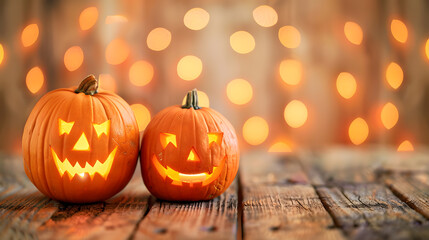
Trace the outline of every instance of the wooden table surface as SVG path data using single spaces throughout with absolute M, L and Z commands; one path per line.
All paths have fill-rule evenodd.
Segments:
M 275 155 L 262 152 L 250 152 L 241 157 L 239 175 L 231 187 L 221 196 L 211 201 L 188 203 L 176 203 L 161 201 L 151 196 L 145 188 L 138 169 L 128 186 L 119 194 L 105 202 L 83 205 L 66 204 L 48 199 L 35 189 L 24 174 L 21 157 L 0 156 L 0 239 L 192 239 L 377 239 L 429 239 L 429 152 L 398 153 L 384 149 L 372 149 L 360 150 L 353 148 L 333 147 L 326 150 L 315 152 L 305 151 L 285 156 Z

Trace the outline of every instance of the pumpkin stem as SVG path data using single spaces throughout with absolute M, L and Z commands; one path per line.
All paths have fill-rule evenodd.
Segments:
M 87 95 L 91 95 L 91 96 L 98 92 L 98 80 L 96 79 L 94 75 L 90 74 L 81 82 L 79 86 L 75 91 L 75 93 L 84 93 Z
M 190 109 L 191 107 L 197 110 L 202 108 L 198 106 L 198 97 L 197 90 L 196 88 L 191 91 L 188 92 L 186 97 L 186 101 L 182 108 Z

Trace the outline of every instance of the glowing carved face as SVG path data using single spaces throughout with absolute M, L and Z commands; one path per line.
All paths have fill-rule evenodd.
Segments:
M 98 158 L 95 162 L 91 163 L 87 161 L 78 160 L 73 163 L 65 156 L 63 161 L 59 158 L 57 153 L 52 147 L 50 148 L 54 161 L 56 167 L 61 177 L 67 172 L 69 179 L 72 179 L 76 174 L 83 178 L 87 174 L 93 179 L 96 173 L 106 179 L 111 169 L 117 149 L 117 145 L 102 162 Z M 91 157 L 91 146 L 84 131 L 80 131 L 77 136 L 79 136 L 72 146 L 71 152 L 76 153 L 82 160 L 82 155 L 84 159 Z M 92 126 L 98 139 L 109 136 L 110 128 L 110 119 L 100 124 L 93 123 Z M 59 136 L 70 134 L 76 122 L 67 122 L 61 119 L 58 119 Z M 79 130 L 76 129 L 75 133 Z
M 163 165 L 159 160 L 155 153 L 152 158 L 152 162 L 155 167 L 157 171 L 162 177 L 165 181 L 168 177 L 172 181 L 171 184 L 173 185 L 182 186 L 183 183 L 189 183 L 191 187 L 195 184 L 201 183 L 203 187 L 204 186 L 208 185 L 218 178 L 224 168 L 226 155 L 222 160 L 218 166 L 214 166 L 206 171 L 202 172 L 189 174 L 190 173 L 183 173 L 168 166 Z M 167 133 L 160 133 L 160 139 L 161 145 L 164 150 L 170 145 L 177 149 L 178 148 L 175 134 Z M 208 139 L 209 147 L 212 147 L 214 143 L 220 145 L 222 144 L 223 133 L 217 132 L 213 133 L 207 133 Z M 202 161 L 194 147 L 192 147 L 189 152 L 188 156 L 186 160 L 183 164 L 197 164 Z

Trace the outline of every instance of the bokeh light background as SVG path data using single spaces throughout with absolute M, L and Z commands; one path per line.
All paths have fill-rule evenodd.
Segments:
M 142 132 L 152 117 L 163 108 L 182 102 L 186 92 L 194 88 L 199 89 L 200 105 L 212 107 L 227 117 L 236 128 L 242 151 L 253 149 L 275 152 L 288 152 L 303 148 L 317 149 L 334 145 L 387 146 L 404 152 L 429 144 L 429 3 L 424 0 L 406 1 L 340 0 L 319 1 L 315 0 L 229 1 L 224 0 L 192 1 L 138 1 L 134 0 L 114 1 L 41 1 L 6 0 L 0 3 L 0 151 L 8 153 L 19 153 L 21 149 L 21 133 L 27 117 L 35 104 L 44 93 L 57 88 L 76 86 L 87 75 L 92 73 L 100 80 L 100 87 L 116 92 L 130 104 L 138 120 L 139 127 Z

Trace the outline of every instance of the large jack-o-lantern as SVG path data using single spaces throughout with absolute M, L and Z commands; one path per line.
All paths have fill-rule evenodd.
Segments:
M 176 201 L 194 201 L 211 199 L 218 196 L 224 192 L 232 182 L 237 172 L 239 163 L 239 154 L 237 138 L 232 125 L 219 113 L 209 108 L 199 108 L 198 103 L 197 90 L 188 93 L 185 106 L 171 106 L 158 113 L 151 121 L 147 127 L 142 140 L 141 159 L 141 169 L 144 182 L 150 192 L 155 196 L 162 199 Z
M 128 183 L 135 169 L 138 155 L 139 132 L 135 118 L 129 105 L 120 97 L 112 93 L 102 90 L 98 91 L 98 85 L 95 77 L 91 75 L 82 81 L 78 89 L 58 89 L 50 92 L 41 98 L 32 111 L 25 125 L 22 142 L 25 172 L 36 187 L 44 194 L 54 199 L 67 202 L 82 203 L 99 201 L 107 199 L 117 193 Z

